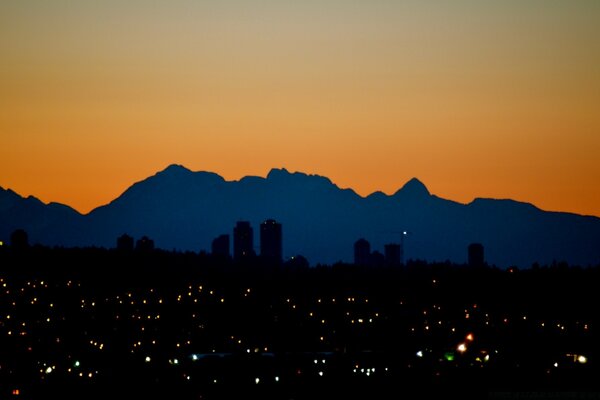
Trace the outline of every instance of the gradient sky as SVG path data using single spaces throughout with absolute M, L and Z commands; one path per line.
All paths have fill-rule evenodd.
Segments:
M 379 190 L 392 194 L 414 175 L 424 182 L 433 194 L 466 203 L 477 197 L 512 198 L 533 203 L 544 209 L 600 215 L 600 0 L 442 1 L 347 1 L 321 0 L 291 1 L 209 0 L 131 1 L 1 0 L 0 9 L 0 186 L 47 201 L 64 202 L 83 212 L 110 201 L 132 184 L 176 162 L 194 170 L 212 170 L 231 180 L 247 175 L 265 176 L 272 166 L 328 176 L 341 187 L 353 187 L 361 196 Z

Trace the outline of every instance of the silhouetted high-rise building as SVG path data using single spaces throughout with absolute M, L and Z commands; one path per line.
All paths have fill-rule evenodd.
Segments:
M 132 251 L 134 248 L 134 238 L 126 234 L 124 234 L 117 238 L 117 249 L 123 251 Z
M 278 263 L 282 263 L 282 225 L 279 223 L 272 219 L 268 219 L 260 225 L 260 247 L 261 257 L 272 262 Z
M 229 258 L 230 254 L 230 236 L 227 234 L 223 234 L 215 238 L 212 242 L 212 255 Z
M 150 251 L 154 250 L 154 241 L 146 236 L 141 237 L 136 243 L 136 250 L 143 251 Z
M 248 221 L 239 221 L 234 228 L 233 248 L 234 252 L 234 259 L 239 260 L 246 259 L 255 255 L 253 247 L 253 229 Z
M 369 265 L 371 260 L 370 259 L 371 252 L 370 247 L 370 243 L 362 237 L 354 243 L 354 263 L 357 265 Z
M 483 267 L 485 262 L 484 257 L 484 248 L 482 244 L 478 243 L 471 243 L 468 247 L 468 265 L 471 267 Z
M 384 246 L 385 258 L 385 265 L 392 267 L 400 266 L 402 258 L 402 246 L 399 244 L 387 244 Z

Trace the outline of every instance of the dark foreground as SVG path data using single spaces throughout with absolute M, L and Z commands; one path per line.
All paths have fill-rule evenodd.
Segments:
M 258 261 L 242 265 L 201 255 L 163 252 L 123 252 L 95 249 L 72 250 L 36 248 L 20 251 L 0 248 L 0 398 L 270 398 L 293 399 L 334 398 L 449 398 L 453 396 L 496 399 L 600 399 L 598 321 L 600 268 L 553 267 L 505 271 L 492 268 L 471 269 L 458 265 L 413 263 L 403 268 L 366 268 L 344 265 L 330 267 L 266 266 Z

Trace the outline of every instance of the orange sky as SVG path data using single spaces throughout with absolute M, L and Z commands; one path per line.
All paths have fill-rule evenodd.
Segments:
M 0 186 L 47 201 L 61 201 L 84 213 L 115 198 L 132 184 L 175 162 L 194 170 L 212 170 L 231 180 L 247 175 L 265 175 L 272 166 L 328 176 L 341 187 L 351 187 L 364 196 L 378 189 L 391 194 L 413 176 L 420 178 L 436 195 L 467 203 L 475 197 L 512 198 L 533 203 L 544 209 L 600 215 L 600 2 L 584 0 L 559 1 L 547 0 L 488 2 L 466 0 L 443 3 L 378 0 L 359 2 L 332 0 L 298 2 L 264 1 L 129 1 L 78 2 L 29 0 L 0 2 Z

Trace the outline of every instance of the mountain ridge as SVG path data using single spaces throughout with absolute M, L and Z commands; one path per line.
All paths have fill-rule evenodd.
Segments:
M 313 263 L 352 262 L 352 245 L 360 236 L 371 240 L 372 248 L 383 251 L 383 244 L 400 241 L 397 231 L 411 231 L 406 243 L 406 257 L 437 261 L 465 262 L 466 248 L 471 241 L 484 243 L 488 262 L 501 266 L 518 265 L 526 267 L 535 262 L 550 263 L 555 260 L 584 265 L 600 263 L 600 218 L 571 213 L 544 211 L 532 204 L 509 199 L 477 198 L 466 204 L 444 199 L 432 194 L 420 180 L 412 178 L 393 194 L 374 192 L 364 197 L 347 188 L 341 188 L 327 177 L 289 171 L 285 168 L 272 168 L 265 177 L 247 176 L 230 182 L 214 172 L 192 171 L 181 165 L 171 164 L 162 170 L 133 184 L 114 200 L 83 215 L 68 206 L 57 203 L 46 204 L 31 196 L 26 199 L 9 189 L 0 189 L 0 240 L 6 241 L 12 229 L 23 228 L 29 232 L 31 241 L 49 245 L 114 247 L 116 237 L 126 232 L 136 237 L 147 235 L 154 239 L 159 248 L 185 250 L 208 250 L 213 238 L 224 233 L 231 234 L 236 221 L 249 220 L 255 231 L 255 245 L 259 239 L 258 226 L 264 219 L 273 218 L 282 222 L 284 230 L 284 253 L 287 257 L 302 253 Z

